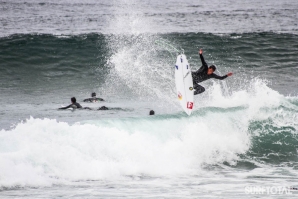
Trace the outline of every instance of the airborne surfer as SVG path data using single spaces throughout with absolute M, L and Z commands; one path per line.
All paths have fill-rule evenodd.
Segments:
M 195 90 L 194 95 L 196 95 L 204 92 L 205 90 L 206 89 L 202 86 L 198 84 L 198 83 L 202 82 L 211 78 L 219 79 L 222 80 L 233 74 L 231 72 L 223 76 L 219 76 L 214 73 L 216 69 L 216 68 L 214 65 L 208 66 L 204 59 L 203 54 L 202 56 L 203 52 L 201 48 L 199 52 L 199 53 L 202 64 L 202 65 L 197 71 L 193 72 L 192 73 L 193 82 L 193 86 Z

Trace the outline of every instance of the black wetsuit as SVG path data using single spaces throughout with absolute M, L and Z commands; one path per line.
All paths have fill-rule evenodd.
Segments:
M 80 104 L 76 102 L 76 103 L 71 104 L 68 106 L 60 108 L 58 109 L 62 109 L 75 108 L 83 108 Z
M 101 98 L 91 97 L 93 98 L 84 99 L 83 102 L 92 102 L 103 101 L 105 100 Z
M 103 106 L 97 109 L 98 110 L 109 110 L 109 108 L 105 106 Z
M 202 64 L 202 66 L 197 70 L 198 71 L 192 72 L 193 84 L 195 90 L 194 95 L 200 94 L 201 93 L 205 91 L 205 88 L 202 86 L 197 83 L 199 83 L 203 81 L 207 80 L 211 78 L 219 79 L 222 80 L 228 77 L 227 75 L 221 76 L 219 76 L 213 73 L 209 75 L 207 74 L 208 70 L 208 66 L 204 59 L 203 55 L 201 54 L 200 53 L 200 57 Z

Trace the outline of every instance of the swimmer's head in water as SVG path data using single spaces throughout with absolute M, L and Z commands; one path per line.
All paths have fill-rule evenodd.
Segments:
M 154 115 L 156 113 L 152 110 L 150 110 L 149 115 Z
M 72 103 L 76 103 L 76 98 L 74 97 L 72 97 L 71 100 Z
M 96 97 L 96 93 L 94 91 L 91 95 L 91 97 Z

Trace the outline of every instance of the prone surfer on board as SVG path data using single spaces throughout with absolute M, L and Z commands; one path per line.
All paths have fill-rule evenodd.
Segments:
M 223 76 L 219 76 L 213 73 L 216 69 L 217 68 L 213 65 L 212 65 L 208 67 L 207 63 L 206 63 L 202 54 L 203 52 L 201 48 L 199 52 L 199 53 L 202 64 L 202 66 L 196 71 L 192 72 L 193 83 L 193 87 L 195 90 L 194 95 L 200 94 L 201 93 L 205 91 L 205 88 L 202 86 L 198 84 L 198 83 L 202 82 L 211 78 L 219 79 L 222 80 L 233 74 L 231 72 Z
M 84 109 L 93 110 L 89 107 L 85 107 L 83 108 L 80 104 L 76 102 L 76 98 L 74 97 L 72 97 L 71 100 L 71 104 L 65 107 L 58 108 L 61 109 L 67 109 L 69 108 L 78 109 L 76 108 L 80 109 Z M 97 109 L 98 110 L 109 110 L 109 108 L 105 106 L 103 106 Z

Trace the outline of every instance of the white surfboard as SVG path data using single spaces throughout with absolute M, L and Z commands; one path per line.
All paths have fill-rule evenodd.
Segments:
M 184 54 L 180 54 L 182 55 L 178 55 L 176 62 L 175 69 L 175 80 L 177 92 L 177 97 L 184 111 L 189 115 L 190 115 L 194 107 L 194 95 L 193 84 L 190 66 Z

